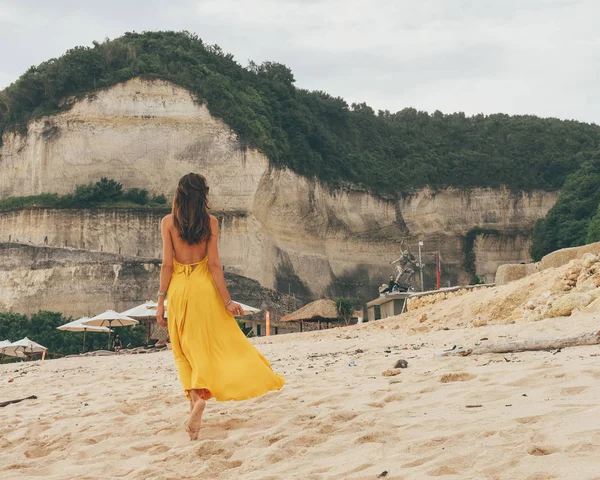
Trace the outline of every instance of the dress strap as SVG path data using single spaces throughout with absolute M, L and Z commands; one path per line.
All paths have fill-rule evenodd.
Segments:
M 198 266 L 207 261 L 208 256 L 207 254 L 202 261 L 186 264 L 182 263 L 173 258 L 174 263 L 174 267 L 175 273 L 182 273 L 187 276 L 190 276 L 191 274 Z

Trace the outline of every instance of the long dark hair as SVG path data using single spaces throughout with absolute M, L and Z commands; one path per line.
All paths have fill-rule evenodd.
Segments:
M 172 210 L 174 225 L 182 239 L 189 244 L 196 244 L 209 239 L 211 234 L 209 208 L 207 197 L 209 190 L 205 178 L 201 175 L 194 173 L 190 173 L 180 178 L 173 202 Z

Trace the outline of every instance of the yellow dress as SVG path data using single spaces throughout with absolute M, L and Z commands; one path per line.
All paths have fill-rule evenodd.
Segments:
M 206 399 L 214 397 L 217 401 L 242 400 L 259 396 L 269 391 L 282 389 L 285 381 L 283 377 L 274 373 L 265 357 L 249 342 L 233 317 L 227 310 L 214 283 L 208 267 L 207 256 L 203 261 L 192 264 L 182 264 L 174 260 L 174 269 L 167 295 L 168 302 L 168 327 L 172 348 L 180 380 L 187 397 L 190 389 L 202 389 L 202 397 Z

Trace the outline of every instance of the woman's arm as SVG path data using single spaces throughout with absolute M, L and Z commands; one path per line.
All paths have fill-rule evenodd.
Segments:
M 243 315 L 243 310 L 240 305 L 232 301 L 227 288 L 222 267 L 218 253 L 218 236 L 219 230 L 218 225 L 218 221 L 216 217 L 210 216 L 211 236 L 208 242 L 207 250 L 208 260 L 208 267 L 215 283 L 215 285 L 228 311 L 234 315 Z
M 170 283 L 173 271 L 173 245 L 171 235 L 168 227 L 169 215 L 163 218 L 161 225 L 161 234 L 163 242 L 163 258 L 160 275 L 160 284 L 159 291 L 166 294 Z M 164 319 L 164 307 L 165 295 L 160 295 L 158 299 L 158 304 L 156 317 L 159 325 L 165 327 L 167 324 Z

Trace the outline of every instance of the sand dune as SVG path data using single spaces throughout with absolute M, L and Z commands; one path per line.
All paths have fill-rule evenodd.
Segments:
M 0 408 L 0 477 L 7 479 L 41 478 L 226 479 L 374 479 L 386 471 L 386 479 L 450 478 L 531 479 L 600 479 L 600 460 L 596 452 L 600 441 L 600 347 L 577 347 L 561 351 L 441 358 L 435 354 L 451 346 L 513 338 L 564 335 L 599 327 L 593 314 L 518 325 L 492 325 L 407 336 L 403 329 L 392 329 L 399 319 L 366 326 L 257 339 L 258 346 L 272 361 L 274 368 L 287 376 L 284 390 L 242 403 L 208 403 L 201 440 L 190 443 L 183 427 L 187 404 L 179 388 L 170 351 L 136 356 L 77 358 L 0 366 L 1 401 L 36 394 L 40 398 Z M 380 375 L 399 358 L 407 359 L 410 366 L 395 378 Z

